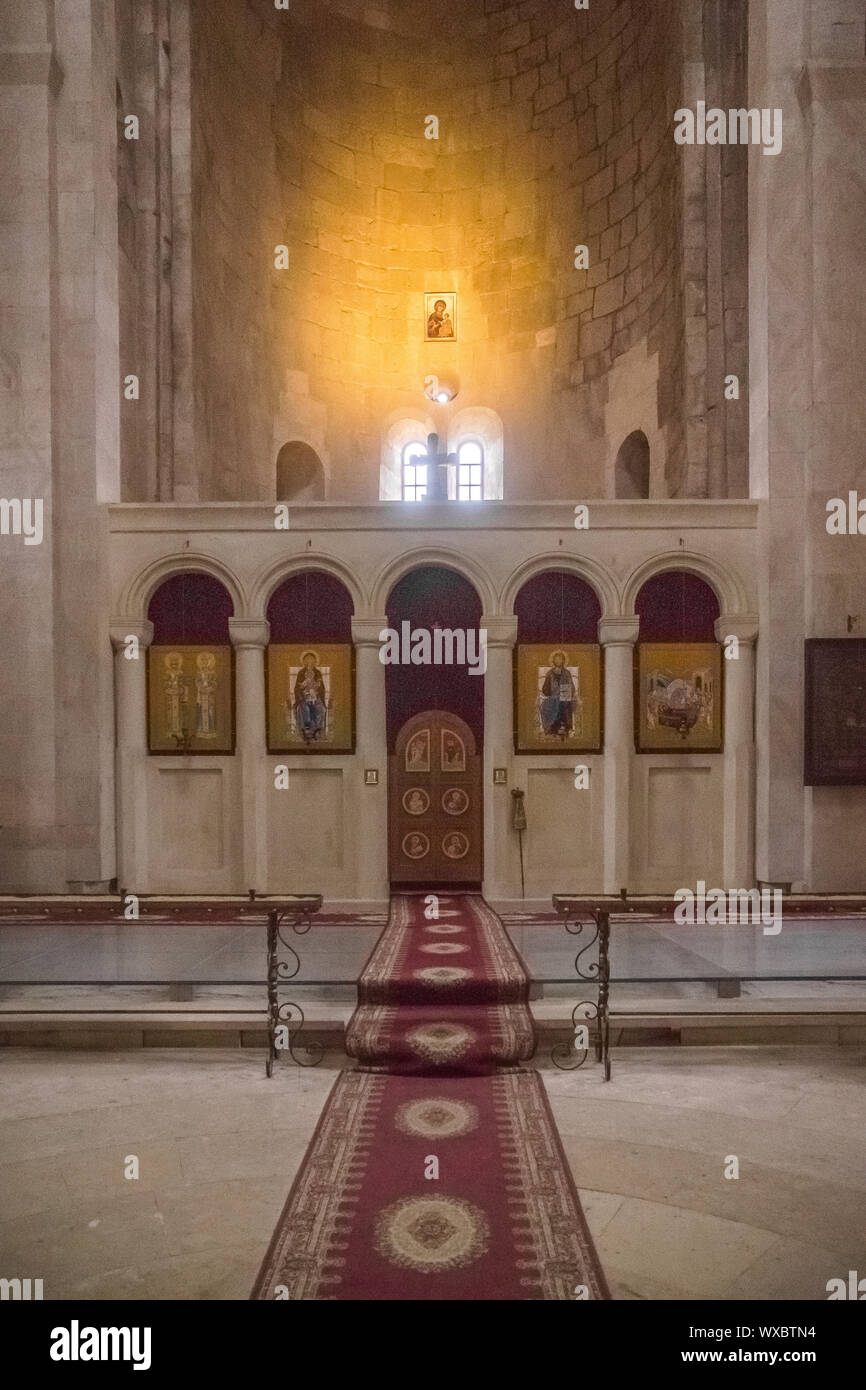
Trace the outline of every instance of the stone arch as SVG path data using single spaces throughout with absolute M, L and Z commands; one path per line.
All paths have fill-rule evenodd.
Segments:
M 757 603 L 750 589 L 737 573 L 710 557 L 693 552 L 675 551 L 657 555 L 642 563 L 628 578 L 623 590 L 622 613 L 628 616 L 635 616 L 635 601 L 638 593 L 648 579 L 666 570 L 686 570 L 705 580 L 715 592 L 723 615 L 735 615 L 750 616 L 757 611 Z
M 149 564 L 130 579 L 122 592 L 119 616 L 137 620 L 146 619 L 149 603 L 157 588 L 172 575 L 187 572 L 199 572 L 207 574 L 221 582 L 232 599 L 235 617 L 247 616 L 247 598 L 244 586 L 234 571 L 217 559 L 204 553 L 181 552 L 161 558 Z
M 385 613 L 389 595 L 395 584 L 406 574 L 412 570 L 429 566 L 437 566 L 456 571 L 475 588 L 481 602 L 483 615 L 492 615 L 498 611 L 496 588 L 488 572 L 475 560 L 469 558 L 464 554 L 446 547 L 426 547 L 403 553 L 386 564 L 379 572 L 372 585 L 371 598 L 374 614 Z
M 614 480 L 615 498 L 620 499 L 648 499 L 650 495 L 650 447 L 646 434 L 640 429 L 636 429 L 626 436 L 620 446 L 616 456 L 614 468 Z
M 250 599 L 250 616 L 264 619 L 271 596 L 282 582 L 293 574 L 304 571 L 324 571 L 341 581 L 351 596 L 356 616 L 362 616 L 370 611 L 369 599 L 361 581 L 341 560 L 322 552 L 305 551 L 301 554 L 270 563 L 259 574 L 251 586 Z
M 278 453 L 276 463 L 276 500 L 298 502 L 323 500 L 325 495 L 325 477 L 324 466 L 317 452 L 303 440 L 293 440 L 283 444 Z
M 620 594 L 614 577 L 598 562 L 584 556 L 576 557 L 557 552 L 547 552 L 523 562 L 511 575 L 503 588 L 500 611 L 510 616 L 514 614 L 514 605 L 518 593 L 525 583 L 535 575 L 546 570 L 562 570 L 573 573 L 583 580 L 594 590 L 601 606 L 601 619 L 617 615 L 620 611 Z

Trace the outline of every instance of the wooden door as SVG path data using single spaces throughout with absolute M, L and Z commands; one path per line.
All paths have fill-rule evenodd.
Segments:
M 481 759 L 476 753 L 474 736 L 466 723 L 457 716 L 440 711 L 430 711 L 414 716 L 403 727 L 397 737 L 395 755 L 389 758 L 389 850 L 391 882 L 400 883 L 480 883 L 482 875 L 482 854 Z

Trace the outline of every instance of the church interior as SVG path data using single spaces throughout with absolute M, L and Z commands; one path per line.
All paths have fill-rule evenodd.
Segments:
M 0 1282 L 4 1296 L 64 1301 L 374 1300 L 780 1303 L 866 1297 L 866 1123 L 866 630 L 865 297 L 866 12 L 859 0 L 138 0 L 0 0 L 0 590 L 3 616 L 0 709 Z

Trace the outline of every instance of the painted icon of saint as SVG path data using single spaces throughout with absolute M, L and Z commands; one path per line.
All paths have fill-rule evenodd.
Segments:
M 552 664 L 544 678 L 541 691 L 539 707 L 541 724 L 545 734 L 565 739 L 573 732 L 576 695 L 574 678 L 566 665 L 566 652 L 556 651 L 551 654 Z
M 321 740 L 327 729 L 327 700 L 325 683 L 314 652 L 309 651 L 302 654 L 302 666 L 296 678 L 294 688 L 294 713 L 296 726 L 305 742 L 309 743 Z
M 168 652 L 164 658 L 164 668 L 163 685 L 166 733 L 169 738 L 183 736 L 187 702 L 187 691 L 183 668 L 183 655 L 178 652 Z
M 216 718 L 216 697 L 217 685 L 216 656 L 209 651 L 197 654 L 195 679 L 196 705 L 195 730 L 198 737 L 210 739 L 217 737 Z
M 410 740 L 407 750 L 406 759 L 406 771 L 429 771 L 429 734 L 426 730 L 416 735 Z

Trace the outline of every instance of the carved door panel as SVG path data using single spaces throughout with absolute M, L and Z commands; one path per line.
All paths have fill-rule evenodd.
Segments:
M 474 738 L 468 726 L 457 716 L 440 711 L 429 711 L 409 719 L 397 737 L 395 755 L 389 759 L 389 854 L 392 883 L 458 883 L 481 882 L 482 871 L 481 758 L 476 754 Z

